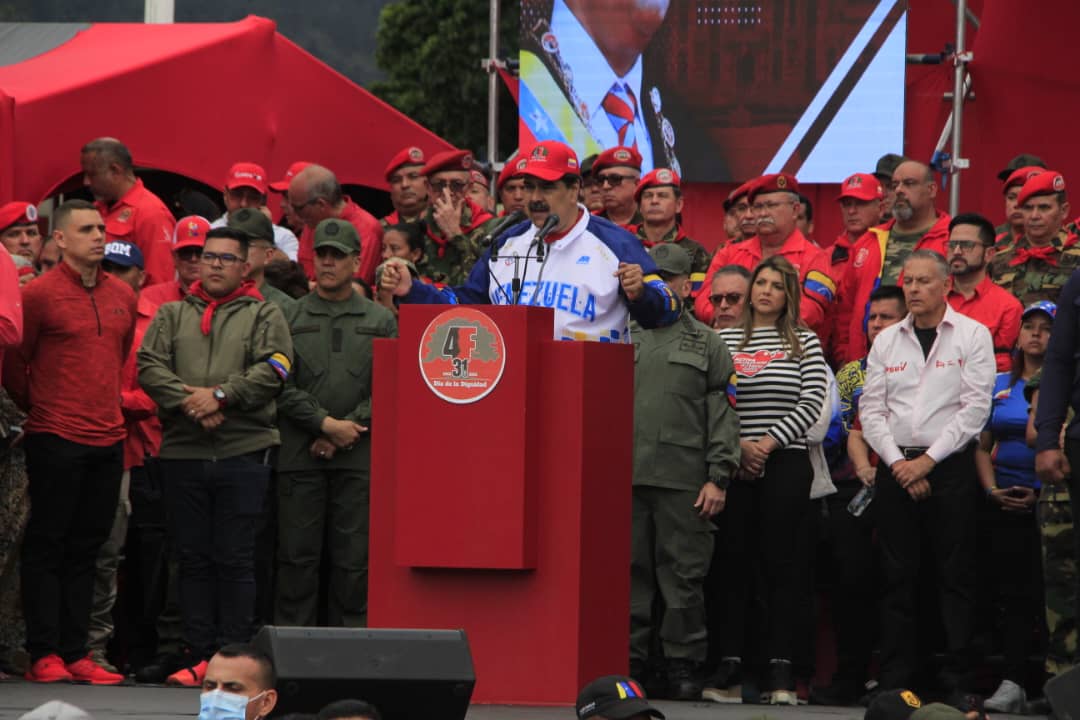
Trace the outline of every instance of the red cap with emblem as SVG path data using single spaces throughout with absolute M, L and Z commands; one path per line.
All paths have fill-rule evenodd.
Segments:
M 210 223 L 205 218 L 195 215 L 190 215 L 178 220 L 173 233 L 173 250 L 178 250 L 183 248 L 192 247 L 202 248 L 205 243 L 205 238 L 210 228 Z
M 304 161 L 298 161 L 291 164 L 285 174 L 283 180 L 269 184 L 269 188 L 274 191 L 279 193 L 283 193 L 287 192 L 291 180 L 299 173 L 307 167 L 314 163 Z
M 451 150 L 432 155 L 424 166 L 421 173 L 429 177 L 435 173 L 443 171 L 472 171 L 474 164 L 473 154 L 467 150 Z
M 384 172 L 385 179 L 389 182 L 392 175 L 400 168 L 406 166 L 424 166 L 426 159 L 424 152 L 419 147 L 411 146 L 402 149 L 391 158 Z
M 843 181 L 840 194 L 836 197 L 837 201 L 846 198 L 851 198 L 864 201 L 880 200 L 884 198 L 884 191 L 881 181 L 871 174 L 865 173 L 857 173 L 850 176 Z
M 1017 205 L 1021 206 L 1033 197 L 1058 193 L 1066 191 L 1066 185 L 1063 176 L 1055 171 L 1047 170 L 1026 180 L 1017 199 Z
M 255 163 L 241 162 L 233 165 L 228 172 L 224 184 L 226 189 L 230 190 L 240 187 L 250 187 L 255 189 L 261 194 L 265 195 L 267 191 L 266 171 L 261 166 Z
M 772 174 L 762 176 L 753 181 L 748 193 L 749 202 L 753 202 L 758 195 L 776 192 L 784 192 L 799 193 L 799 185 L 797 179 L 792 175 L 784 173 Z
M 516 165 L 519 174 L 536 177 L 546 181 L 555 181 L 567 175 L 580 176 L 580 168 L 577 156 L 573 149 L 561 142 L 548 140 L 539 143 L 530 152 L 528 158 L 519 161 Z
M 490 189 L 490 181 L 486 175 L 478 170 L 470 170 L 470 177 L 473 183 L 479 184 L 486 188 Z
M 642 163 L 642 158 L 638 150 L 633 147 L 617 146 L 608 149 L 599 154 L 592 167 L 592 171 L 594 175 L 598 173 L 603 169 L 609 167 L 629 167 L 640 171 Z
M 638 183 L 635 190 L 634 197 L 635 201 L 640 202 L 640 197 L 644 190 L 651 187 L 671 186 L 677 189 L 681 187 L 681 181 L 679 175 L 675 172 L 667 168 L 657 168 L 643 176 Z
M 1003 194 L 1007 194 L 1010 188 L 1018 186 L 1023 186 L 1027 180 L 1036 175 L 1045 173 L 1047 169 L 1036 166 L 1025 166 L 1014 171 L 1008 176 L 1003 186 Z
M 36 224 L 38 217 L 37 207 L 31 203 L 20 201 L 12 201 L 0 207 L 0 232 L 4 231 L 16 225 L 27 225 Z

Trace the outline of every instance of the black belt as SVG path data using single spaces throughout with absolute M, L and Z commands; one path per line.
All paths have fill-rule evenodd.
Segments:
M 899 448 L 905 460 L 912 460 L 926 453 L 929 448 L 926 446 L 907 446 L 909 447 L 900 446 Z

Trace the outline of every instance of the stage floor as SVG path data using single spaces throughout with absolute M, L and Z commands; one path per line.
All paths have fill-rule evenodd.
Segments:
M 95 687 L 79 685 L 39 685 L 17 681 L 0 684 L 0 720 L 16 720 L 25 712 L 49 700 L 60 699 L 82 708 L 99 720 L 107 718 L 143 718 L 157 720 L 177 720 L 198 715 L 198 694 L 196 690 L 148 686 Z M 719 705 L 708 703 L 678 703 L 661 701 L 656 704 L 670 720 L 766 720 L 766 716 L 775 720 L 860 720 L 864 714 L 862 708 L 802 707 L 770 707 L 754 705 Z M 476 705 L 470 709 L 467 720 L 573 720 L 574 714 L 571 707 L 551 708 Z M 994 718 L 1010 718 L 1005 715 L 995 715 Z

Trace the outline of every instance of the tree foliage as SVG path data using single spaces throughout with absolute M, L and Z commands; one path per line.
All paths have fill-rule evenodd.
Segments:
M 480 158 L 486 154 L 487 120 L 487 75 L 480 65 L 488 50 L 489 6 L 479 0 L 398 0 L 382 7 L 376 37 L 376 63 L 386 76 L 385 80 L 372 84 L 371 90 L 392 105 L 457 146 L 473 150 Z M 500 53 L 505 57 L 518 57 L 518 0 L 501 0 Z M 499 145 L 504 158 L 517 144 L 517 107 L 500 81 L 500 124 Z

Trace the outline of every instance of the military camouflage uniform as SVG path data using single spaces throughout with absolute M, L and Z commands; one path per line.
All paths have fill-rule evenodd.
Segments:
M 440 236 L 441 232 L 434 218 L 434 207 L 428 207 L 421 220 L 425 230 L 424 252 L 416 267 L 420 275 L 440 284 L 455 286 L 464 284 L 473 266 L 483 251 L 479 242 L 488 229 L 497 225 L 501 218 L 494 217 L 467 233 L 464 229 L 472 226 L 472 211 L 466 204 L 462 211 L 461 225 L 464 231 L 448 240 L 444 247 L 432 238 Z
M 683 248 L 691 258 L 691 274 L 706 274 L 711 257 L 704 247 L 692 239 L 681 234 L 682 229 L 676 224 L 671 230 L 662 237 L 659 243 L 673 243 Z M 636 234 L 646 248 L 653 246 L 646 238 L 644 222 L 636 227 Z
M 639 209 L 636 209 L 634 214 L 627 224 L 621 224 L 617 223 L 609 217 L 608 212 L 605 210 L 597 214 L 597 216 L 608 220 L 624 228 L 629 228 L 635 226 L 639 226 L 644 223 L 644 218 Z
M 1052 261 L 1030 257 L 1026 262 L 1015 265 L 1011 264 L 1019 250 L 1030 248 L 1030 244 L 1022 237 L 1009 243 L 999 243 L 997 252 L 991 264 L 992 276 L 997 284 L 1003 287 L 1019 299 L 1024 307 L 1041 300 L 1046 300 L 1056 303 L 1059 293 L 1073 271 L 1080 267 L 1080 238 L 1062 229 L 1051 243 L 1057 250 Z
M 890 232 L 886 247 L 881 276 L 881 285 L 897 285 L 907 257 L 913 252 L 921 238 L 926 235 L 926 231 L 904 234 L 897 231 L 894 227 Z
M 12 438 L 9 428 L 22 425 L 26 415 L 14 405 L 5 391 L 0 388 L 0 443 L 5 449 L 0 452 L 0 670 L 23 670 L 11 655 L 23 646 L 25 629 L 21 609 L 19 574 L 19 550 L 30 508 L 24 450 L 20 445 L 9 449 L 8 444 Z

